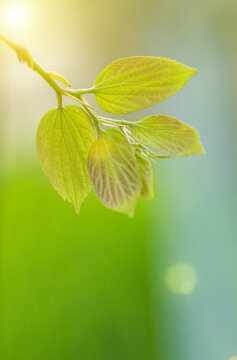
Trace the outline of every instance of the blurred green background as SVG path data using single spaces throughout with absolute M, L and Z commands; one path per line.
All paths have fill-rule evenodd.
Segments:
M 70 205 L 62 200 L 52 188 L 40 168 L 35 149 L 35 133 L 40 119 L 46 111 L 56 106 L 56 97 L 46 83 L 25 66 L 20 66 L 14 54 L 2 43 L 0 48 L 0 360 L 121 360 L 227 360 L 237 355 L 237 270 L 236 191 L 237 169 L 236 163 L 237 109 L 236 105 L 237 87 L 237 0 L 92 0 L 39 0 L 0 1 L 0 31 L 4 35 L 27 46 L 42 67 L 61 73 L 71 82 L 74 88 L 91 86 L 98 73 L 113 60 L 124 56 L 145 55 L 168 57 L 199 69 L 199 73 L 174 97 L 161 104 L 125 117 L 130 120 L 140 119 L 151 114 L 168 114 L 190 124 L 198 130 L 207 153 L 205 157 L 195 156 L 185 159 L 160 160 L 155 167 L 157 198 L 151 201 L 139 201 L 134 220 L 105 209 L 92 192 L 84 203 L 78 217 Z M 87 97 L 97 109 L 94 99 Z

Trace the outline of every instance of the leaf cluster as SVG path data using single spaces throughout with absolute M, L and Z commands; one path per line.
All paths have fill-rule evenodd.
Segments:
M 14 43 L 0 35 L 0 39 L 14 50 L 20 62 L 25 63 L 33 70 L 37 72 L 55 91 L 58 99 L 58 107 L 45 114 L 41 120 L 37 132 L 36 140 L 37 150 L 42 169 L 57 192 L 66 200 L 73 204 L 76 212 L 80 211 L 81 204 L 93 186 L 98 197 L 106 207 L 133 216 L 137 201 L 140 196 L 149 199 L 155 197 L 152 161 L 156 159 L 177 156 L 188 156 L 194 154 L 204 154 L 204 150 L 200 141 L 198 132 L 193 128 L 177 119 L 166 115 L 154 115 L 135 122 L 113 119 L 98 115 L 90 105 L 84 99 L 84 94 L 93 94 L 100 108 L 106 112 L 114 114 L 126 114 L 140 110 L 161 102 L 167 99 L 181 89 L 185 84 L 197 71 L 174 60 L 159 57 L 139 56 L 124 58 L 115 61 L 105 68 L 97 77 L 92 88 L 75 90 L 61 87 L 57 81 L 68 87 L 72 86 L 61 74 L 45 71 L 36 63 L 27 49 Z M 80 106 L 70 105 L 63 108 L 62 101 L 63 95 L 79 102 Z
M 97 78 L 93 88 L 75 91 L 69 95 L 81 102 L 81 107 L 72 105 L 64 107 L 60 103 L 58 109 L 49 111 L 41 120 L 37 133 L 37 150 L 42 168 L 53 186 L 63 198 L 73 204 L 75 210 L 79 212 L 81 204 L 89 192 L 92 185 L 100 201 L 108 208 L 133 216 L 137 201 L 140 196 L 149 199 L 155 197 L 152 161 L 157 158 L 163 158 L 175 156 L 187 156 L 195 153 L 204 154 L 203 148 L 200 142 L 198 132 L 190 126 L 172 117 L 164 115 L 154 115 L 136 122 L 131 122 L 124 120 L 116 120 L 100 116 L 86 103 L 82 96 L 90 93 L 94 94 L 99 107 L 103 110 L 115 114 L 124 114 L 143 109 L 165 100 L 181 89 L 191 76 L 195 74 L 196 70 L 172 60 L 147 56 L 124 58 L 117 60 L 104 69 Z M 54 78 L 68 85 L 70 84 L 60 75 L 53 73 L 47 73 Z

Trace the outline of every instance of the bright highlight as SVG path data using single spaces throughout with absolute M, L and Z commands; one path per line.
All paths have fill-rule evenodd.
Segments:
M 177 294 L 186 295 L 190 295 L 194 290 L 196 286 L 197 281 L 197 277 L 196 270 L 190 265 L 183 263 L 178 263 L 168 268 L 165 278 L 165 282 L 170 291 Z
M 28 15 L 26 9 L 22 5 L 18 4 L 9 4 L 11 5 L 6 5 L 4 9 L 3 10 L 3 19 L 5 27 L 9 29 L 10 28 L 13 30 L 19 30 L 25 27 L 26 24 L 28 19 Z

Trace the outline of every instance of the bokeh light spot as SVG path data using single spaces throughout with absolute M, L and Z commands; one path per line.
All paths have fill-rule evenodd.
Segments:
M 229 360 L 237 360 L 237 356 L 232 356 L 234 357 L 229 358 Z
M 165 278 L 165 282 L 170 291 L 174 292 L 173 293 L 185 295 L 190 295 L 194 290 L 196 286 L 197 282 L 197 277 L 196 270 L 190 265 L 183 263 L 178 263 L 174 265 L 169 267 L 166 274 Z

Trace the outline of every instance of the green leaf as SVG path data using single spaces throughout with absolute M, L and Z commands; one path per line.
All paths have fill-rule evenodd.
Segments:
M 161 115 L 154 115 L 139 121 L 131 125 L 130 129 L 135 141 L 139 142 L 144 145 L 151 147 L 165 154 L 170 155 L 187 156 L 195 153 L 204 154 L 205 152 L 200 141 L 198 132 L 192 127 L 172 117 Z
M 42 168 L 55 190 L 61 195 L 63 199 L 68 201 L 73 204 L 77 213 L 79 212 L 81 204 L 91 189 L 91 184 L 87 168 L 87 159 L 90 148 L 95 138 L 95 131 L 90 118 L 84 110 L 76 106 L 67 106 L 67 107 L 55 110 L 54 108 L 44 115 L 40 122 L 37 133 L 36 140 L 37 149 L 40 162 Z
M 93 186 L 97 195 L 105 206 L 112 209 L 126 214 L 131 217 L 133 216 L 136 203 L 140 193 L 141 185 L 138 169 L 134 152 L 123 133 L 116 129 L 110 129 L 102 132 L 93 144 L 88 159 L 88 169 Z
M 138 56 L 119 59 L 112 63 L 103 70 L 96 79 L 94 88 L 90 89 L 86 92 L 94 93 L 97 102 L 102 110 L 115 114 L 128 113 L 149 107 L 165 100 L 180 90 L 189 79 L 193 75 L 198 71 L 196 70 L 170 59 L 156 57 L 142 56 Z
M 147 199 L 151 199 L 155 197 L 154 186 L 153 168 L 150 160 L 144 157 L 137 152 L 136 153 L 136 158 L 138 166 L 140 176 L 142 185 L 141 190 L 141 196 L 142 196 Z
M 63 84 L 69 87 L 71 87 L 71 84 L 61 75 L 55 72 L 47 72 L 47 73 L 51 78 L 59 81 Z

